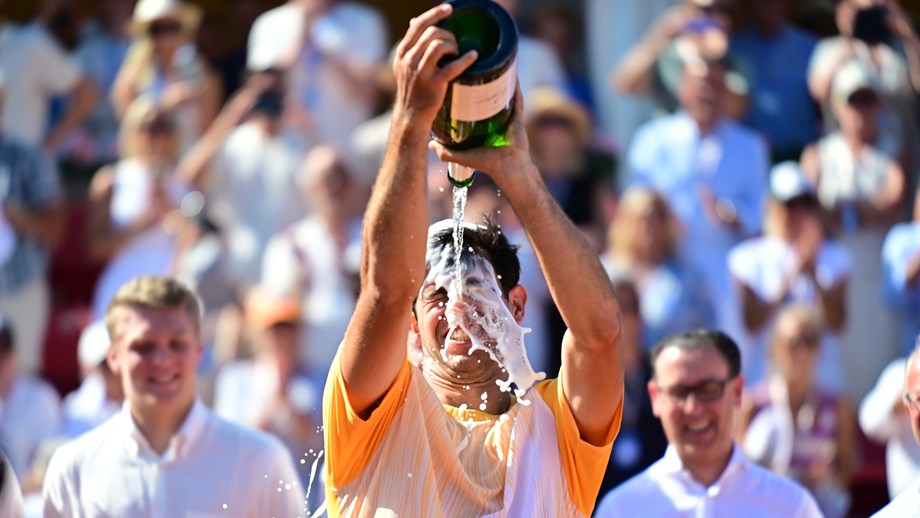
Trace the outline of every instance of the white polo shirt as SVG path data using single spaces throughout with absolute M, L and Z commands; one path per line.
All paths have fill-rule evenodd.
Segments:
M 604 497 L 594 514 L 595 518 L 607 518 L 641 516 L 645 518 L 663 517 L 674 518 L 718 518 L 727 517 L 762 518 L 819 518 L 823 516 L 814 500 L 808 492 L 791 480 L 778 476 L 748 460 L 736 444 L 729 463 L 718 480 L 708 488 L 697 482 L 684 467 L 675 449 L 670 445 L 664 456 L 644 471 L 613 490 Z
M 905 490 L 887 505 L 876 513 L 872 515 L 872 518 L 920 518 L 920 478 Z
M 305 488 L 300 487 L 290 454 L 278 440 L 263 433 L 232 424 L 215 416 L 197 399 L 190 413 L 162 456 L 154 452 L 136 426 L 126 403 L 122 411 L 95 429 L 60 447 L 51 458 L 43 488 L 45 517 L 101 517 L 105 516 L 156 517 L 249 517 L 258 518 L 306 516 L 304 501 Z

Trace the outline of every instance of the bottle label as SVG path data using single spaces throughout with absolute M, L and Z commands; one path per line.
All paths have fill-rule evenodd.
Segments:
M 469 122 L 475 122 L 485 120 L 497 114 L 508 106 L 514 95 L 516 80 L 516 59 L 500 76 L 489 82 L 478 85 L 466 85 L 455 82 L 452 86 L 451 111 L 450 115 L 451 119 Z

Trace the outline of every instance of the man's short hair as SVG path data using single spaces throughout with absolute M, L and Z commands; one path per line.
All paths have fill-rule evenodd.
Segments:
M 475 226 L 467 224 L 463 224 L 463 249 L 461 255 L 461 261 L 471 253 L 470 248 L 476 253 L 486 258 L 492 266 L 498 278 L 503 294 L 507 297 L 511 289 L 518 285 L 520 277 L 520 262 L 517 254 L 518 246 L 510 243 L 495 220 L 484 214 L 482 224 Z M 436 249 L 453 248 L 453 225 L 435 231 L 429 238 L 428 247 Z M 454 261 L 452 256 L 447 263 L 451 265 Z
M 729 336 L 721 331 L 713 329 L 697 329 L 680 333 L 669 337 L 656 344 L 651 352 L 650 359 L 653 378 L 656 374 L 655 367 L 657 359 L 665 349 L 672 347 L 685 351 L 699 350 L 708 347 L 714 348 L 728 365 L 730 379 L 737 377 L 741 371 L 741 358 L 740 351 L 735 341 Z
M 163 276 L 140 276 L 133 279 L 121 286 L 108 306 L 105 317 L 106 328 L 113 343 L 118 339 L 117 318 L 118 311 L 123 308 L 164 309 L 180 309 L 185 311 L 196 331 L 200 330 L 201 308 L 198 298 L 193 291 L 176 279 Z

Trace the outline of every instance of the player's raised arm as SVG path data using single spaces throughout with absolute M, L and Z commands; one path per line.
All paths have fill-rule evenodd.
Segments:
M 449 82 L 475 61 L 475 53 L 468 53 L 442 67 L 437 66 L 442 57 L 459 52 L 453 34 L 434 26 L 450 14 L 450 6 L 440 5 L 411 20 L 409 29 L 398 47 L 394 67 L 397 89 L 387 150 L 365 214 L 362 242 L 361 292 L 340 352 L 342 372 L 352 405 L 359 412 L 369 409 L 380 399 L 395 378 L 406 357 L 406 340 L 412 303 L 425 277 L 425 254 L 428 220 L 426 181 L 427 143 L 434 118 L 443 101 Z

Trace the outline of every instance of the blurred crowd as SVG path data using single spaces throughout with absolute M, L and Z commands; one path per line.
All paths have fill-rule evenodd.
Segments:
M 667 443 L 649 405 L 647 352 L 662 338 L 687 329 L 709 326 L 727 331 L 742 348 L 746 395 L 736 440 L 753 460 L 808 487 L 829 518 L 873 511 L 920 475 L 920 453 L 901 404 L 904 362 L 920 333 L 920 116 L 920 44 L 915 7 L 893 0 L 687 0 L 565 3 L 535 9 L 513 0 L 500 0 L 522 27 L 517 63 L 532 153 L 553 196 L 596 248 L 616 290 L 622 312 L 626 383 L 622 431 L 615 443 L 602 494 L 659 458 Z M 101 318 L 119 286 L 139 275 L 175 275 L 202 298 L 205 356 L 199 368 L 199 397 L 221 417 L 276 434 L 298 460 L 305 485 L 322 442 L 321 396 L 329 366 L 355 305 L 362 214 L 386 143 L 393 81 L 388 60 L 393 39 L 386 13 L 356 0 L 311 0 L 184 3 L 178 0 L 39 0 L 14 18 L 0 6 L 0 218 L 0 441 L 26 494 L 38 492 L 53 447 L 98 425 L 121 409 L 122 389 L 105 362 L 109 341 Z M 556 375 L 564 326 L 516 218 L 488 177 L 479 174 L 469 192 L 467 219 L 490 213 L 521 248 L 522 282 L 529 291 L 528 352 L 536 370 Z M 432 159 L 428 176 L 433 217 L 449 218 L 453 202 L 444 164 Z M 591 29 L 604 15 L 648 29 L 627 44 Z M 611 98 L 624 113 L 643 114 L 635 127 L 611 123 Z M 613 67 L 587 66 L 610 52 L 604 42 L 620 45 Z

